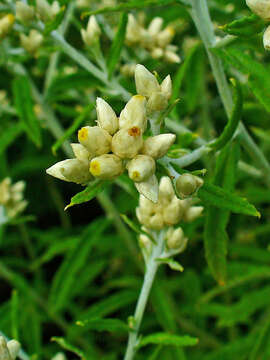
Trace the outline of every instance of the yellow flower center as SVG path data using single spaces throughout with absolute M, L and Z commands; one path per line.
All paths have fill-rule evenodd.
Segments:
M 79 141 L 84 141 L 88 139 L 88 132 L 87 128 L 84 127 L 80 129 L 78 133 L 78 137 Z
M 133 171 L 132 176 L 132 180 L 136 181 L 137 179 L 137 181 L 140 180 L 140 173 L 137 171 Z
M 90 167 L 90 172 L 91 172 L 93 176 L 97 176 L 100 175 L 101 171 L 100 162 L 99 164 L 98 160 L 93 160 L 92 162 L 91 160 Z

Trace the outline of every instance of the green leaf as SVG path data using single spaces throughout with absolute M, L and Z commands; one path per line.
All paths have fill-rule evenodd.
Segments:
M 13 82 L 12 86 L 13 88 L 13 92 L 16 110 L 26 132 L 29 137 L 37 146 L 41 146 L 41 133 L 39 123 L 34 113 L 33 106 L 32 98 L 31 87 L 29 80 L 27 76 L 18 76 Z
M 108 71 L 109 77 L 110 79 L 120 58 L 122 48 L 124 44 L 126 34 L 126 30 L 128 18 L 128 16 L 126 12 L 122 13 L 119 25 L 109 52 L 108 58 L 108 62 L 107 67 L 108 65 Z
M 61 24 L 65 14 L 65 6 L 62 6 L 60 10 L 52 21 L 48 22 L 45 26 L 45 28 L 43 32 L 44 36 L 45 36 L 49 35 L 52 31 L 57 29 L 60 24 Z
M 85 190 L 76 194 L 76 195 L 71 198 L 71 202 L 65 208 L 65 210 L 75 205 L 77 205 L 92 200 L 98 193 L 102 192 L 109 183 L 108 181 L 96 180 L 95 180 L 88 185 Z
M 109 225 L 109 221 L 102 218 L 100 218 L 93 222 L 86 228 L 77 244 L 75 249 L 72 248 L 56 273 L 53 280 L 49 300 L 50 307 L 53 312 L 56 312 L 66 306 L 70 298 L 72 290 L 72 287 L 78 275 L 83 269 L 92 248 L 99 239 L 101 235 Z
M 52 336 L 51 341 L 57 342 L 62 348 L 71 352 L 75 354 L 82 359 L 84 359 L 86 360 L 86 356 L 82 351 L 71 344 L 65 339 L 62 337 L 53 337 Z
M 19 327 L 18 323 L 19 317 L 18 319 L 19 305 L 19 301 L 17 289 L 12 291 L 11 304 L 11 322 L 12 334 L 12 338 L 16 340 L 19 340 Z
M 228 210 L 218 209 L 214 206 L 207 206 L 205 210 L 206 216 L 204 231 L 204 243 L 206 259 L 209 267 L 214 277 L 220 285 L 224 285 L 226 278 L 226 261 L 228 237 L 226 229 L 229 219 L 230 212 Z M 233 192 L 234 188 L 240 147 L 238 143 L 228 144 L 220 153 L 218 157 L 213 182 L 213 184 L 221 186 L 228 191 Z
M 210 147 L 214 148 L 215 151 L 219 150 L 222 148 L 230 141 L 234 134 L 236 130 L 241 119 L 242 113 L 243 103 L 243 99 L 241 87 L 240 83 L 235 79 L 231 79 L 232 85 L 233 83 L 234 95 L 234 105 L 231 117 L 230 118 L 222 133 L 214 142 L 209 145 Z
M 92 109 L 94 109 L 94 104 L 89 104 L 84 108 L 79 116 L 75 119 L 73 123 L 65 132 L 55 143 L 52 147 L 52 151 L 54 155 L 56 155 L 57 150 L 61 147 L 63 143 L 73 135 L 76 130 L 80 127 L 81 123 L 85 121 Z
M 183 272 L 184 270 L 183 266 L 178 262 L 170 258 L 158 258 L 155 260 L 161 264 L 166 264 L 173 270 Z
M 270 113 L 270 81 L 268 69 L 262 64 L 255 60 L 249 55 L 242 51 L 234 47 L 230 47 L 225 50 L 215 49 L 214 52 L 218 55 L 225 61 L 237 69 L 241 72 L 249 76 L 248 80 L 248 84 L 250 88 L 259 101 L 265 108 Z
M 253 216 L 260 217 L 260 214 L 253 205 L 249 203 L 246 199 L 238 196 L 227 191 L 226 191 L 219 187 L 209 183 L 205 182 L 203 186 L 199 189 L 197 195 L 202 200 L 204 204 L 214 206 L 218 208 L 225 209 L 235 213 Z
M 261 18 L 254 14 L 251 14 L 253 15 L 243 17 L 239 19 L 235 20 L 230 23 L 220 27 L 221 30 L 228 34 L 246 38 L 255 36 L 261 32 L 262 32 L 265 26 L 265 21 L 261 19 Z
M 5 130 L 1 133 L 0 138 L 0 154 L 2 154 L 8 147 L 9 146 L 20 136 L 23 131 L 23 127 L 21 122 L 18 123 L 14 125 L 11 125 L 5 128 Z
M 77 321 L 76 324 L 80 326 L 86 327 L 88 330 L 92 330 L 101 332 L 106 331 L 113 333 L 120 332 L 128 332 L 129 328 L 127 324 L 122 321 L 118 319 L 113 319 L 92 318 L 82 321 Z
M 124 290 L 116 294 L 105 297 L 104 299 L 91 306 L 87 309 L 84 312 L 80 317 L 79 321 L 84 321 L 90 318 L 103 317 L 118 311 L 122 308 L 132 304 L 137 299 L 138 295 L 137 291 Z
M 198 344 L 198 339 L 196 338 L 191 337 L 187 335 L 183 336 L 180 336 L 167 333 L 156 333 L 143 337 L 138 346 L 138 348 L 140 348 L 146 346 L 150 344 L 159 344 L 164 346 L 168 346 L 168 345 L 180 347 L 189 346 L 194 346 Z

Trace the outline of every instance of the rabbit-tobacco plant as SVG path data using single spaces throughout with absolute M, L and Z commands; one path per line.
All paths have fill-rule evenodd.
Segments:
M 269 98 L 270 86 L 267 50 L 269 46 L 269 0 L 239 2 L 195 0 L 107 1 L 21 1 L 3 0 L 0 5 L 0 218 L 0 299 L 0 360 L 54 359 L 119 359 L 206 360 L 239 358 L 253 360 L 270 358 L 269 277 L 269 189 L 270 184 L 269 145 Z M 67 208 L 82 205 L 64 212 L 66 198 L 76 191 Z M 34 218 L 23 214 L 26 203 Z M 22 194 L 26 183 L 27 203 Z M 107 217 L 99 216 L 103 208 Z M 214 20 L 212 24 L 208 7 Z

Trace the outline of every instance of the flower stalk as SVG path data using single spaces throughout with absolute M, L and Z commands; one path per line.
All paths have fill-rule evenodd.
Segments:
M 157 260 L 163 252 L 164 248 L 164 237 L 163 230 L 159 232 L 153 232 L 153 236 L 154 236 L 157 243 L 158 244 L 154 245 L 152 253 L 146 264 L 146 269 L 143 283 L 136 307 L 132 323 L 134 324 L 134 327 L 130 330 L 127 349 L 125 355 L 124 360 L 132 360 L 136 353 L 136 348 L 138 344 L 139 340 L 139 333 L 143 317 L 151 289 L 158 269 L 159 263 Z

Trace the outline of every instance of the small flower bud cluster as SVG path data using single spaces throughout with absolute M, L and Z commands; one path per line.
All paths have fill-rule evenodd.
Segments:
M 169 100 L 172 94 L 172 83 L 170 75 L 169 75 L 163 80 L 161 84 L 159 84 L 155 76 L 144 67 L 143 65 L 137 64 L 135 70 L 135 80 L 137 93 L 146 97 L 147 101 L 147 109 L 149 113 L 156 111 L 161 111 L 167 108 Z
M 14 340 L 11 340 L 7 342 L 3 336 L 0 336 L 0 359 L 3 360 L 15 360 L 18 355 L 20 349 L 20 345 L 18 341 Z
M 23 1 L 17 1 L 16 4 L 16 18 L 24 24 L 28 25 L 33 21 L 34 21 L 36 15 L 40 20 L 41 20 L 46 23 L 52 21 L 59 12 L 60 10 L 60 6 L 58 2 L 59 1 L 54 1 L 50 4 L 47 0 L 36 0 L 36 7 L 34 8 L 35 7 L 29 5 Z
M 24 34 L 20 34 L 20 39 L 22 47 L 28 52 L 32 55 L 35 55 L 37 51 L 40 47 L 43 41 L 43 37 L 37 30 L 33 29 L 31 29 L 28 36 Z
M 249 8 L 257 15 L 267 22 L 270 22 L 270 1 L 268 0 L 246 0 L 246 3 Z M 263 37 L 263 43 L 266 50 L 270 50 L 270 26 L 268 26 L 265 31 Z
M 101 98 L 97 98 L 96 104 L 97 116 L 97 126 L 86 126 L 80 129 L 78 133 L 79 144 L 71 144 L 76 158 L 62 161 L 54 165 L 46 171 L 47 173 L 62 180 L 85 184 L 95 178 L 105 180 L 110 180 L 115 178 L 123 173 L 127 169 L 129 177 L 133 180 L 139 192 L 142 193 L 153 201 L 157 201 L 157 192 L 154 191 L 157 186 L 157 180 L 155 174 L 156 168 L 156 164 L 155 160 L 163 157 L 174 142 L 176 137 L 174 134 L 163 134 L 143 139 L 143 134 L 147 127 L 146 105 L 147 103 L 146 97 L 142 95 L 135 95 L 128 102 L 120 114 L 119 119 L 109 104 Z M 144 89 L 141 82 L 140 89 Z
M 91 15 L 89 18 L 86 30 L 85 29 L 81 29 L 81 35 L 84 43 L 89 47 L 98 42 L 101 32 L 100 28 L 96 20 L 95 16 Z
M 133 46 L 140 46 L 147 50 L 151 55 L 155 59 L 163 59 L 168 62 L 173 63 L 180 63 L 181 59 L 176 53 L 178 49 L 177 46 L 171 45 L 174 35 L 174 30 L 172 26 L 168 26 L 164 29 L 162 29 L 163 25 L 163 19 L 159 17 L 154 18 L 151 22 L 147 29 L 140 25 L 132 14 L 129 14 L 128 21 L 126 37 L 126 41 L 128 45 Z
M 149 229 L 160 230 L 165 227 L 174 225 L 178 224 L 181 220 L 188 221 L 192 221 L 201 214 L 203 208 L 191 206 L 190 199 L 181 200 L 176 197 L 172 183 L 169 177 L 162 177 L 160 181 L 159 188 L 159 198 L 157 203 L 154 203 L 146 198 L 142 195 L 140 195 L 139 207 L 136 210 L 137 217 L 140 223 Z
M 13 218 L 23 211 L 27 205 L 27 200 L 26 202 L 23 198 L 23 192 L 25 187 L 25 183 L 22 181 L 20 181 L 12 185 L 11 180 L 10 178 L 5 178 L 0 184 L 0 203 L 4 208 L 5 214 L 9 219 Z
M 9 15 L 6 15 L 0 19 L 0 40 L 4 38 L 9 32 L 12 28 L 15 20 L 14 16 L 11 14 L 7 14 Z

